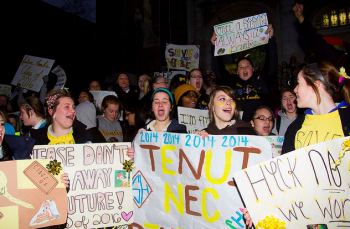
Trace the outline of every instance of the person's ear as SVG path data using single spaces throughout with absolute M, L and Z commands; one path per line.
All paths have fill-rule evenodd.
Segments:
M 34 110 L 31 109 L 29 112 L 29 117 L 33 116 L 35 114 Z
M 51 117 L 53 114 L 53 109 L 48 109 L 48 113 L 50 114 Z
M 253 127 L 254 127 L 254 123 L 252 119 L 250 122 L 252 126 Z

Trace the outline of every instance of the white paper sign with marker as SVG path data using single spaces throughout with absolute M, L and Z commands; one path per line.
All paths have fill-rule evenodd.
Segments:
M 57 80 L 56 84 L 53 89 L 54 90 L 56 91 L 60 89 L 63 89 L 67 79 L 65 71 L 59 66 L 56 67 L 56 68 L 52 70 L 52 74 L 53 72 L 56 76 L 57 74 Z
M 170 83 L 170 81 L 175 75 L 179 74 L 184 75 L 185 79 L 184 78 L 184 82 L 186 82 L 186 71 L 170 71 L 168 72 L 154 72 L 154 76 L 161 76 L 168 80 L 169 82 L 167 83 Z
M 342 145 L 347 138 L 340 138 L 302 148 L 273 159 L 234 173 L 234 178 L 239 190 L 242 194 L 243 199 L 255 225 L 259 224 L 261 229 L 278 218 L 279 223 L 275 223 L 276 228 L 283 225 L 289 229 L 312 228 L 337 228 L 350 227 L 350 173 L 349 169 L 350 155 L 350 151 L 346 152 L 339 166 L 335 167 L 334 163 L 339 157 L 339 153 L 343 153 Z
M 215 56 L 224 55 L 239 52 L 253 48 L 262 45 L 267 44 L 269 39 L 269 35 L 267 32 L 268 26 L 268 22 L 267 13 L 257 15 L 237 20 L 228 22 L 214 26 L 214 31 L 217 35 L 217 38 L 215 46 Z
M 178 119 L 180 124 L 186 125 L 188 134 L 195 134 L 196 131 L 200 131 L 208 127 L 210 121 L 209 118 L 209 111 L 207 110 L 203 110 L 190 108 L 182 107 L 178 107 Z
M 178 45 L 167 43 L 166 46 L 165 55 L 167 63 L 169 69 L 176 69 L 188 71 L 191 71 L 192 69 L 199 68 L 199 58 L 200 46 L 198 45 Z
M 101 105 L 103 100 L 106 96 L 111 95 L 118 97 L 116 93 L 113 91 L 91 91 L 89 92 L 94 96 L 95 104 L 99 109 L 101 109 Z
M 5 95 L 9 98 L 10 98 L 12 94 L 11 91 L 11 85 L 0 84 L 0 95 Z
M 17 86 L 18 82 L 20 84 L 21 88 L 25 88 L 34 91 L 39 92 L 43 84 L 43 79 L 42 81 L 43 76 L 48 75 L 51 69 L 54 62 L 54 60 L 37 57 L 26 55 L 25 55 L 11 83 L 11 84 Z
M 122 162 L 129 159 L 126 155 L 126 152 L 131 143 L 123 143 L 78 144 L 70 145 L 42 145 L 35 146 L 32 152 L 32 157 L 36 159 L 56 159 L 65 165 L 65 171 L 68 175 L 70 180 L 70 190 L 68 193 L 68 209 L 67 228 L 101 228 L 129 224 L 133 222 L 132 186 L 131 187 L 132 172 L 128 172 L 123 169 Z
M 218 228 L 244 228 L 244 223 L 242 211 L 243 205 L 232 180 L 233 173 L 242 169 L 272 158 L 270 143 L 262 136 L 245 136 L 233 135 L 229 136 L 217 135 L 211 135 L 203 139 L 197 135 L 140 131 L 134 141 L 136 167 L 133 179 L 134 208 L 135 214 L 133 229 L 160 228 L 182 228 L 186 229 L 195 228 L 207 229 Z

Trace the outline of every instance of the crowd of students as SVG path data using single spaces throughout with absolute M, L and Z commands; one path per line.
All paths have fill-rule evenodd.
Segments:
M 219 67 L 216 80 L 210 77 L 205 79 L 201 69 L 193 69 L 186 75 L 175 75 L 170 82 L 160 76 L 152 77 L 146 74 L 138 76 L 138 85 L 131 85 L 127 73 L 120 73 L 115 84 L 102 88 L 97 80 L 91 81 L 86 90 L 80 91 L 76 105 L 70 91 L 64 89 L 48 92 L 44 85 L 41 94 L 46 93 L 46 99 L 31 96 L 24 98 L 19 92 L 18 113 L 12 108 L 8 98 L 4 95 L 0 95 L 0 161 L 30 158 L 32 144 L 23 148 L 20 153 L 17 148 L 26 143 L 20 139 L 32 138 L 37 145 L 93 143 L 112 142 L 132 142 L 139 131 L 151 131 L 181 133 L 187 133 L 186 127 L 177 121 L 177 107 L 208 110 L 210 119 L 208 127 L 195 133 L 204 137 L 210 135 L 258 135 L 263 136 L 274 135 L 285 136 L 282 154 L 316 143 L 349 135 L 350 123 L 350 110 L 348 106 L 350 99 L 350 79 L 345 73 L 339 74 L 339 61 L 344 57 L 338 51 L 324 41 L 302 16 L 302 5 L 296 4 L 294 10 L 306 37 L 312 37 L 310 47 L 316 49 L 315 53 L 320 53 L 320 45 L 327 52 L 331 53 L 327 61 L 300 64 L 293 55 L 288 66 L 284 61 L 280 67 L 277 63 L 277 47 L 273 34 L 273 26 L 268 26 L 269 39 L 268 48 L 264 69 L 255 71 L 249 57 L 243 57 L 237 61 L 237 75 L 232 75 L 226 71 L 221 57 L 215 57 Z M 119 96 L 108 95 L 103 100 L 100 109 L 95 106 L 92 91 L 98 91 L 103 89 L 113 91 Z M 276 93 L 280 95 L 279 109 L 271 102 Z M 131 146 L 127 153 L 132 159 L 137 153 Z M 69 187 L 68 178 L 66 174 L 60 179 Z M 247 224 L 251 224 L 249 214 L 245 214 Z M 341 61 L 342 66 L 348 66 L 349 60 Z M 215 44 L 216 36 L 214 32 L 211 42 Z M 240 119 L 240 111 L 244 112 Z

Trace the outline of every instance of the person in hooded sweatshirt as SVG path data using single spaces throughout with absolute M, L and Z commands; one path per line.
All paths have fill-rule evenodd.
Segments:
M 219 86 L 215 89 L 214 89 L 210 95 L 209 108 L 209 112 L 210 122 L 207 128 L 201 131 L 197 131 L 196 134 L 206 137 L 208 134 L 215 135 L 256 135 L 250 124 L 238 119 L 238 114 L 239 110 L 237 107 L 237 98 L 235 94 L 233 89 L 227 86 Z
M 272 133 L 279 136 L 284 136 L 286 131 L 290 124 L 296 119 L 298 114 L 297 113 L 296 96 L 292 89 L 286 88 L 284 88 L 281 92 L 281 110 L 278 111 L 278 114 L 275 120 L 275 124 Z
M 115 96 L 111 95 L 104 97 L 101 106 L 103 113 L 103 115 L 97 117 L 98 127 L 99 130 L 105 138 L 107 142 L 111 137 L 117 138 L 118 142 L 123 142 L 123 133 L 122 128 L 118 119 L 120 114 L 121 104 L 120 100 Z

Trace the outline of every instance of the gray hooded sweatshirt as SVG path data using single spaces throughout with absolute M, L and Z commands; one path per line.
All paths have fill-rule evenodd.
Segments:
M 288 126 L 298 117 L 296 115 L 293 119 L 289 119 L 286 115 L 282 110 L 279 110 L 277 115 L 281 117 L 281 120 L 279 132 L 278 132 L 276 128 L 277 126 L 277 117 L 275 120 L 275 124 L 273 129 L 272 132 L 273 133 L 279 136 L 284 136 L 286 131 L 287 131 Z

